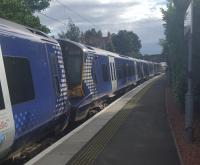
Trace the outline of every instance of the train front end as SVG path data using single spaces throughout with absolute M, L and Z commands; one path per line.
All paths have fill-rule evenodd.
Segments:
M 15 130 L 13 115 L 12 111 L 11 104 L 8 87 L 3 60 L 3 57 L 1 47 L 1 41 L 0 44 L 0 159 L 4 157 L 8 153 L 10 148 L 14 142 Z M 0 36 L 1 38 L 1 34 Z

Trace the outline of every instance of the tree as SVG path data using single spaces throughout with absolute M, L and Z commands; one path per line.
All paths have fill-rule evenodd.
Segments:
M 115 50 L 112 42 L 109 42 L 105 44 L 105 50 L 113 52 L 115 52 Z M 111 41 L 112 41 L 112 40 L 111 39 Z
M 71 19 L 70 18 L 68 25 L 68 30 L 67 28 L 66 32 L 64 32 L 62 31 L 59 35 L 58 33 L 59 38 L 66 39 L 67 39 L 78 42 L 80 41 L 81 33 L 79 27 L 75 25 Z
M 39 30 L 46 32 L 47 33 L 51 31 L 46 27 L 47 26 L 41 25 L 39 17 L 33 15 L 33 13 L 31 9 L 24 4 L 25 0 L 1 0 L 0 7 L 0 17 L 3 18 L 10 20 L 23 25 L 38 29 Z
M 97 30 L 93 28 L 93 29 L 88 30 L 84 33 L 82 33 L 82 35 L 81 39 L 82 43 L 103 49 L 114 52 L 114 47 L 112 41 L 112 36 L 109 31 L 107 34 L 107 36 L 103 36 L 102 32 L 101 30 L 97 31 Z
M 91 28 L 93 29 L 87 30 L 84 34 L 84 43 L 88 45 L 90 45 L 96 47 L 103 48 L 102 39 L 102 32 L 100 30 L 98 31 L 97 32 L 95 28 Z
M 115 52 L 115 50 L 112 39 L 112 36 L 110 32 L 108 32 L 107 35 L 106 40 L 107 42 L 105 44 L 105 49 L 112 52 Z
M 184 0 L 174 0 L 174 3 L 172 0 L 168 0 L 167 9 L 167 10 L 162 9 L 164 24 L 165 31 L 165 35 L 166 37 L 165 42 L 162 43 L 163 49 L 163 54 L 165 54 L 168 63 L 170 75 L 170 80 L 173 90 L 179 101 L 183 104 L 184 104 L 184 98 L 186 90 L 186 76 L 187 64 L 186 47 L 184 41 L 184 22 L 185 14 L 187 7 L 188 3 Z
M 140 50 L 142 46 L 138 36 L 134 33 L 132 31 L 120 30 L 118 33 L 113 35 L 112 38 L 112 39 L 114 46 L 115 49 L 118 53 L 130 56 L 135 56 L 135 55 L 140 53 Z
M 175 94 L 180 102 L 184 105 L 184 98 L 187 88 L 187 80 L 186 82 L 187 74 L 187 62 L 188 42 L 187 37 L 184 37 L 184 25 L 185 13 L 190 1 L 186 0 L 168 0 L 167 10 L 162 9 L 164 24 L 166 38 L 162 44 L 163 49 L 163 53 L 166 57 L 168 64 L 169 68 L 170 78 L 171 85 Z M 199 20 L 200 14 L 200 0 L 194 0 L 194 13 L 193 20 L 194 24 L 193 29 L 193 67 L 193 74 L 192 72 L 193 80 L 193 89 L 195 97 L 200 96 L 200 78 L 199 73 L 200 67 L 199 62 L 200 64 L 200 59 L 199 55 L 200 49 L 199 44 L 200 46 L 200 18 Z M 195 100 L 199 100 L 199 98 L 195 98 Z
M 37 12 L 38 12 L 47 8 L 47 6 L 48 8 L 50 4 L 50 0 L 22 0 L 22 3 L 24 3 L 24 5 L 30 9 L 32 13 Z

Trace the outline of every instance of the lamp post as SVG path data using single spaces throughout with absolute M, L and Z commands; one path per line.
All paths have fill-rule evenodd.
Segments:
M 186 12 L 186 19 L 184 23 L 185 27 L 185 36 L 189 37 L 188 38 L 188 66 L 187 71 L 188 69 L 187 80 L 187 92 L 185 96 L 185 136 L 186 140 L 188 143 L 192 143 L 193 127 L 192 129 L 193 123 L 193 101 L 192 84 L 192 43 L 193 17 L 193 0 L 191 0 L 191 2 Z

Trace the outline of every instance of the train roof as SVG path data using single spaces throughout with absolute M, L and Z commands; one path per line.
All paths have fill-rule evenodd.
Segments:
M 57 39 L 59 40 L 71 43 L 71 44 L 75 45 L 81 49 L 82 49 L 83 52 L 85 52 L 97 54 L 101 55 L 110 56 L 121 58 L 128 59 L 135 59 L 124 55 L 122 55 L 112 52 L 108 51 L 98 48 L 97 48 L 87 45 L 80 43 L 65 39 Z
M 28 27 L 22 25 L 6 20 L 2 18 L 0 18 L 0 33 L 6 35 L 10 35 L 19 36 L 23 38 L 27 38 L 31 40 L 43 41 L 44 42 L 50 42 L 56 44 L 57 44 L 57 41 L 51 37 L 44 33 L 38 30 Z
M 154 63 L 152 62 L 143 60 L 134 58 L 119 54 L 104 50 L 90 46 L 80 43 L 65 39 L 58 39 L 58 40 L 70 43 L 78 47 L 84 52 L 92 53 L 102 55 L 109 56 L 113 56 L 113 57 L 126 59 L 133 60 L 139 62 L 150 63 Z

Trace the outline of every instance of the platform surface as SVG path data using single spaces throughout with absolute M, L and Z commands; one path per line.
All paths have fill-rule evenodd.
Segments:
M 77 154 L 69 164 L 82 164 L 105 165 L 180 165 L 178 154 L 176 148 L 170 129 L 166 114 L 165 107 L 165 79 L 163 76 L 161 79 L 155 82 L 147 89 L 146 89 L 136 102 L 133 98 L 121 111 L 126 111 L 128 114 L 115 132 L 110 136 L 107 132 L 107 137 L 112 136 L 106 144 L 98 140 L 93 139 L 93 148 L 83 150 Z M 87 152 L 90 149 L 94 151 L 89 154 L 82 154 Z M 106 134 L 102 135 L 98 133 L 98 136 L 106 136 Z M 102 145 L 101 149 L 97 146 Z
M 135 108 L 132 109 L 128 117 L 110 141 L 109 143 L 96 159 L 93 164 L 96 165 L 123 165 L 121 164 L 128 165 L 180 165 L 179 158 L 177 152 L 170 130 L 169 124 L 166 116 L 165 105 L 165 79 L 163 78 L 155 83 L 149 89 L 136 104 Z
M 170 130 L 166 116 L 165 107 L 165 80 L 164 76 L 158 76 L 142 84 L 126 94 L 95 116 L 81 126 L 64 137 L 28 162 L 27 165 L 33 164 L 38 165 L 46 164 L 51 165 L 84 165 L 82 164 L 106 165 L 179 165 L 179 159 L 173 139 Z

